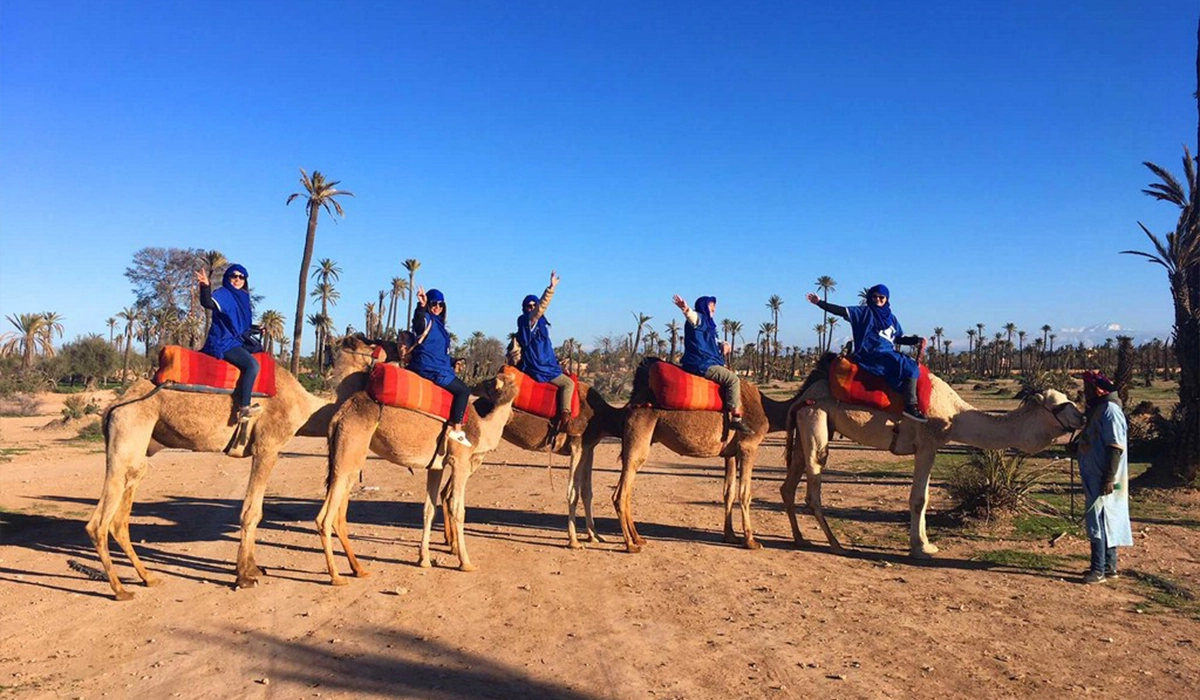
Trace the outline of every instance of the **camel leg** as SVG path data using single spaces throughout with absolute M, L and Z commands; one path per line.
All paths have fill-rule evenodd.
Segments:
M 762 545 L 754 538 L 751 517 L 752 491 L 752 477 L 755 455 L 755 450 L 748 450 L 737 459 L 741 463 L 740 472 L 739 495 L 744 535 L 743 547 L 752 550 L 762 549 Z
M 732 455 L 724 458 L 725 466 L 725 471 L 723 485 L 724 517 L 724 531 L 723 542 L 736 545 L 742 541 L 737 537 L 733 527 L 732 516 L 733 508 L 738 492 L 736 487 L 737 479 L 737 459 Z
M 113 531 L 114 522 L 123 504 L 129 473 L 136 469 L 135 465 L 145 461 L 154 422 L 150 420 L 143 421 L 143 425 L 136 425 L 133 409 L 128 407 L 115 409 L 108 417 L 108 429 L 106 443 L 106 471 L 105 480 L 96 509 L 86 525 L 86 530 L 95 547 L 105 573 L 117 600 L 129 600 L 133 595 L 126 590 L 115 572 L 109 549 L 108 537 Z
M 358 433 L 339 423 L 333 427 L 329 441 L 329 469 L 327 494 L 316 521 L 332 585 L 338 586 L 347 584 L 338 572 L 333 552 L 331 535 L 335 532 L 353 569 L 357 563 L 349 542 L 348 524 L 346 518 L 352 481 L 365 464 L 373 429 Z M 360 568 L 354 572 L 359 575 Z
M 637 471 L 647 458 L 650 446 L 648 437 L 652 432 L 654 426 L 650 424 L 646 441 L 627 439 L 623 448 L 622 461 L 622 473 L 613 500 L 625 539 L 627 552 L 632 553 L 640 552 L 645 540 L 638 534 L 634 525 L 631 505 L 633 486 Z
M 159 585 L 161 580 L 148 572 L 138 556 L 132 544 L 129 528 L 131 512 L 137 487 L 148 470 L 148 459 L 142 459 L 129 472 L 121 503 L 113 522 L 112 529 L 112 534 L 127 556 L 141 580 L 149 587 Z
M 268 479 L 274 467 L 277 457 L 277 450 L 256 446 L 252 459 L 251 471 L 246 494 L 241 513 L 241 536 L 237 558 L 237 576 L 235 589 L 254 587 L 258 584 L 258 577 L 262 572 L 255 560 L 255 544 L 257 528 L 262 518 L 262 505 Z
M 441 472 L 441 478 L 439 488 L 439 499 L 443 520 L 443 526 L 444 544 L 449 547 L 451 553 L 457 556 L 458 552 L 454 529 L 451 525 L 453 516 L 453 488 L 450 470 L 444 468 Z
M 826 537 L 832 551 L 838 554 L 844 554 L 845 550 L 834 534 L 824 514 L 821 493 L 822 471 L 827 465 L 829 454 L 829 428 L 826 414 L 813 408 L 811 418 L 805 421 L 800 430 L 800 445 L 805 467 L 806 489 L 806 501 L 810 510 Z M 798 534 L 798 527 L 794 522 L 795 534 Z
M 577 489 L 582 495 L 585 513 L 586 533 L 586 539 L 593 542 L 606 542 L 596 531 L 593 512 L 594 445 L 583 450 L 578 478 L 579 482 Z
M 359 562 L 349 542 L 349 536 L 347 514 L 350 501 L 348 495 L 350 486 L 348 487 L 347 497 L 342 500 L 334 526 L 334 531 L 340 542 L 353 574 L 356 578 L 367 578 L 370 574 Z M 357 472 L 350 477 L 350 483 L 357 477 Z
M 926 531 L 926 511 L 929 499 L 929 483 L 936 454 L 935 450 L 919 449 L 915 458 L 916 465 L 910 495 L 910 556 L 920 559 L 928 559 L 933 554 L 938 552 L 938 548 L 929 542 Z
M 570 449 L 567 485 L 568 518 L 567 522 L 568 548 L 577 549 L 583 547 L 577 536 L 576 523 L 576 515 L 580 497 L 582 472 L 581 465 L 584 451 L 579 438 L 572 438 L 570 444 Z M 590 519 L 590 506 L 585 504 L 585 510 L 588 514 Z M 589 521 L 589 535 L 591 534 Z
M 794 542 L 797 546 L 804 546 L 807 542 L 800 529 L 796 511 L 796 493 L 800 480 L 807 469 L 806 465 L 809 460 L 808 454 L 800 443 L 793 443 L 791 434 L 787 443 L 792 449 L 785 457 L 787 469 L 786 477 L 780 488 L 781 497 L 792 531 Z M 800 411 L 796 417 L 797 423 L 797 432 L 802 434 L 807 428 L 812 416 L 810 411 Z
M 419 547 L 419 554 L 418 565 L 423 568 L 429 568 L 431 564 L 429 551 L 432 525 L 437 508 L 437 503 L 440 499 L 440 486 L 443 473 L 446 469 L 445 464 L 442 470 L 429 470 L 426 475 L 426 496 L 423 511 L 423 525 L 421 541 Z M 450 521 L 446 518 L 444 525 L 449 538 Z
M 482 462 L 482 455 L 473 455 L 469 458 L 470 464 L 462 468 L 456 467 L 452 477 L 453 491 L 451 510 L 453 516 L 452 525 L 455 535 L 460 571 L 468 572 L 478 570 L 476 566 L 470 561 L 465 538 L 465 508 L 467 483 L 471 474 Z M 451 528 L 451 523 L 447 523 L 447 528 Z

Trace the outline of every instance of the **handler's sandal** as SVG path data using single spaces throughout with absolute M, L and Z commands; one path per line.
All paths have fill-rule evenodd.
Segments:
M 924 413 L 914 406 L 906 406 L 903 412 L 904 417 L 918 423 L 926 423 L 928 419 Z
M 464 431 L 460 430 L 451 430 L 447 433 L 447 437 L 467 447 L 472 447 L 472 444 L 467 437 Z
M 1084 584 L 1090 585 L 1104 583 L 1106 579 L 1104 572 L 1089 571 L 1084 578 Z

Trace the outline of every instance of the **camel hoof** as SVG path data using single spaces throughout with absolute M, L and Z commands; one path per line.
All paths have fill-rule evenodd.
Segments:
M 588 534 L 588 540 L 592 542 L 599 543 L 606 543 L 607 541 L 601 536 L 597 533 L 593 532 Z
M 418 563 L 418 567 L 427 569 L 432 567 L 431 561 L 428 559 L 421 559 Z
M 576 540 L 569 540 L 567 547 L 570 549 L 576 550 L 583 549 L 584 545 L 580 541 Z
M 646 539 L 638 535 L 633 538 L 634 543 L 640 546 L 646 544 Z
M 478 570 L 477 566 L 473 564 L 468 562 L 464 562 L 459 565 L 458 569 L 462 572 L 472 572 Z
M 353 572 L 353 575 L 357 578 L 366 578 L 371 576 L 370 572 L 364 569 L 358 569 Z
M 342 576 L 336 576 L 331 578 L 330 582 L 332 586 L 345 586 L 349 583 Z
M 919 548 L 912 548 L 910 552 L 910 557 L 914 559 L 923 560 L 928 560 L 933 558 L 933 555 L 939 551 L 937 547 L 931 544 L 927 544 Z
M 124 590 L 114 592 L 114 600 L 121 601 L 126 601 L 131 600 L 134 596 L 133 594 Z
M 636 554 L 641 552 L 642 548 L 640 544 L 634 543 L 628 543 L 626 549 L 627 553 Z
M 153 575 L 148 575 L 144 580 L 144 584 L 148 587 L 155 587 L 159 586 L 163 583 L 163 579 Z
M 249 576 L 239 576 L 234 586 L 235 590 L 253 588 L 257 587 L 259 582 L 257 577 Z
M 745 540 L 743 545 L 745 549 L 752 550 L 759 550 L 764 547 L 756 540 L 749 538 Z

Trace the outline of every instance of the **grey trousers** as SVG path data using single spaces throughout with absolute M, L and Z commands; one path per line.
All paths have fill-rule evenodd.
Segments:
M 557 396 L 559 415 L 563 414 L 570 415 L 572 399 L 575 391 L 575 383 L 566 374 L 561 374 L 549 383 L 559 388 Z
M 704 377 L 720 384 L 722 397 L 726 407 L 730 413 L 739 414 L 741 401 L 740 392 L 740 378 L 731 370 L 723 366 L 715 365 L 706 370 Z

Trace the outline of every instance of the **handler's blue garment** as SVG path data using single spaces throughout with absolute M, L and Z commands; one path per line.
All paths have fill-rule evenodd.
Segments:
M 248 286 L 248 275 L 244 267 L 238 264 L 232 264 L 225 270 L 222 286 L 212 291 L 212 298 L 217 308 L 213 310 L 211 327 L 201 352 L 223 360 L 226 352 L 232 348 L 242 346 L 244 333 L 249 329 L 253 321 L 253 317 L 249 293 L 245 291 Z M 245 285 L 241 291 L 233 287 L 230 280 L 235 272 L 247 277 Z
M 685 323 L 684 336 L 684 348 L 681 364 L 683 370 L 703 377 L 708 369 L 714 365 L 725 366 L 723 354 L 718 343 L 716 325 L 709 309 L 709 302 L 716 303 L 716 297 L 702 296 L 697 299 L 693 308 L 697 314 L 699 323 L 694 326 L 689 322 Z
M 424 340 L 414 346 L 408 369 L 444 388 L 456 379 L 452 359 L 449 354 L 450 342 L 449 334 L 441 317 L 427 311 L 425 307 L 419 306 L 414 313 L 412 332 L 419 338 L 424 334 Z M 426 299 L 432 300 L 430 295 L 437 290 L 431 290 Z
M 900 323 L 891 311 L 890 301 L 879 308 L 871 305 L 847 307 L 848 320 L 851 324 L 855 351 L 852 359 L 864 370 L 882 378 L 896 391 L 903 393 L 907 381 L 919 376 L 919 367 L 916 361 L 896 350 L 895 343 L 903 334 Z M 878 291 L 887 296 L 887 288 L 877 284 L 869 293 Z
M 522 314 L 517 320 L 516 338 L 521 350 L 521 357 L 518 368 L 538 382 L 548 382 L 558 377 L 564 373 L 554 351 L 553 345 L 549 335 L 550 324 L 544 316 L 540 317 L 531 329 L 530 324 L 531 315 L 538 313 L 536 308 Z M 529 294 L 524 300 L 523 305 L 529 302 L 539 302 L 539 297 Z
M 1106 548 L 1133 545 L 1128 498 L 1127 421 L 1115 396 L 1110 395 L 1101 399 L 1101 404 L 1088 411 L 1088 421 L 1081 438 L 1078 456 L 1080 475 L 1086 498 L 1085 526 L 1090 540 L 1104 540 Z M 1120 465 L 1114 479 L 1114 492 L 1107 495 L 1102 494 L 1103 481 L 1108 465 L 1107 445 L 1116 445 L 1122 448 Z

